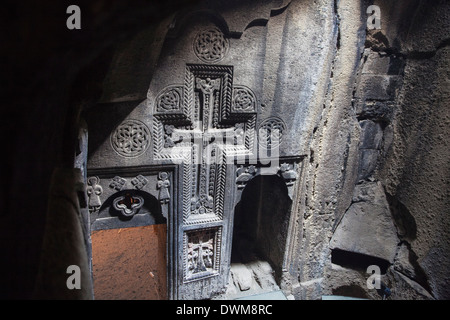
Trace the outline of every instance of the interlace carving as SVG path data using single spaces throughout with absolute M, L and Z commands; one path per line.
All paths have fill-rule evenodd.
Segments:
M 112 147 L 119 155 L 126 157 L 135 157 L 143 154 L 146 150 L 150 143 L 150 132 L 147 126 L 142 122 L 138 120 L 126 120 L 121 123 L 111 135 L 111 139 L 110 139 Z
M 243 112 L 255 112 L 256 110 L 256 99 L 254 95 L 251 91 L 251 90 L 245 87 L 241 86 L 240 87 L 236 87 L 233 91 L 233 107 L 234 111 Z
M 111 181 L 109 185 L 109 187 L 114 189 L 118 191 L 122 190 L 126 183 L 126 179 L 123 178 L 119 176 L 115 176 Z
M 201 60 L 208 63 L 214 63 L 219 61 L 223 59 L 228 49 L 229 43 L 220 30 L 216 28 L 213 28 L 208 30 L 202 31 L 198 33 L 194 41 L 193 49 L 197 57 Z
M 195 278 L 202 277 L 206 275 L 212 275 L 219 270 L 219 265 L 221 228 L 209 228 L 186 232 L 185 237 L 185 249 L 186 253 L 185 268 L 185 280 L 189 280 Z
M 136 195 L 128 193 L 127 194 L 120 196 L 113 200 L 113 206 L 123 217 L 127 217 L 128 218 L 134 216 L 140 209 L 144 204 L 144 201 L 143 197 Z
M 159 95 L 157 99 L 158 103 L 157 104 L 157 112 L 170 112 L 179 111 L 182 103 L 182 88 L 175 86 L 171 86 L 166 89 L 162 91 Z
M 131 180 L 131 182 L 134 187 L 139 190 L 143 189 L 148 182 L 148 179 L 141 175 L 139 175 L 137 176 Z

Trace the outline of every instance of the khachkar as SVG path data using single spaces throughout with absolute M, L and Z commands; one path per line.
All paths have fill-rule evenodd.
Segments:
M 182 84 L 169 84 L 161 88 L 156 80 L 151 88 L 152 123 L 150 133 L 142 129 L 129 131 L 134 133 L 132 142 L 142 140 L 147 136 L 152 138 L 152 157 L 155 164 L 169 165 L 176 164 L 178 168 L 176 187 L 174 187 L 176 208 L 169 230 L 172 234 L 169 246 L 174 254 L 169 259 L 174 284 L 170 289 L 172 299 L 206 299 L 224 289 L 227 284 L 231 253 L 234 208 L 247 182 L 257 175 L 276 174 L 285 180 L 288 190 L 292 194 L 292 181 L 296 179 L 296 163 L 279 163 L 279 147 L 286 129 L 284 120 L 271 116 L 263 118 L 257 129 L 258 100 L 252 89 L 240 83 L 234 84 L 234 66 L 219 64 L 229 51 L 229 42 L 217 28 L 200 31 L 194 39 L 192 48 L 200 63 L 184 63 L 184 80 Z M 130 143 L 135 150 L 141 150 Z
M 224 57 L 228 49 L 228 42 L 219 30 L 211 29 L 199 33 L 194 41 L 194 51 L 202 64 L 185 64 L 184 85 L 168 85 L 158 93 L 154 102 L 152 130 L 153 144 L 153 159 L 164 163 L 168 161 L 178 163 L 181 171 L 178 194 L 181 199 L 175 228 L 178 234 L 176 294 L 172 297 L 177 299 L 208 298 L 213 293 L 221 290 L 226 284 L 228 271 L 232 220 L 233 196 L 236 158 L 254 157 L 255 128 L 257 113 L 257 100 L 252 90 L 246 86 L 233 84 L 233 66 L 216 64 Z
M 206 221 L 220 221 L 223 217 L 223 208 L 226 165 L 232 163 L 234 157 L 252 156 L 253 144 L 255 138 L 256 108 L 256 98 L 250 89 L 243 86 L 233 86 L 233 66 L 187 64 L 184 87 L 171 86 L 162 90 L 155 103 L 156 109 L 153 120 L 153 133 L 154 137 L 153 154 L 155 160 L 181 160 L 183 167 L 183 222 L 188 225 Z

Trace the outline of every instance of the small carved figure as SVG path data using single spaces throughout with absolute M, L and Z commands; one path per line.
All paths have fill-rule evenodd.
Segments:
M 101 206 L 101 200 L 99 196 L 103 193 L 103 189 L 102 188 L 99 184 L 100 179 L 97 177 L 89 177 L 87 180 L 87 194 L 89 199 L 88 203 L 89 209 L 90 212 L 94 212 L 98 210 Z
M 157 189 L 159 189 L 159 193 L 158 198 L 161 203 L 164 204 L 168 203 L 170 200 L 170 194 L 168 189 L 170 186 L 170 181 L 168 178 L 168 173 L 166 172 L 160 172 L 158 175 Z

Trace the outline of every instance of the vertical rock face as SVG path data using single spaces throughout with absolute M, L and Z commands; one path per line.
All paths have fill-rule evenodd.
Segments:
M 389 262 L 386 272 L 382 277 L 383 282 L 391 291 L 390 299 L 449 299 L 448 274 L 450 259 L 448 252 L 450 242 L 448 213 L 449 157 L 448 145 L 449 127 L 449 87 L 448 40 L 450 7 L 448 3 L 438 2 L 426 6 L 417 2 L 400 1 L 393 3 L 386 1 L 374 1 L 381 8 L 381 30 L 367 30 L 364 47 L 354 84 L 353 104 L 355 115 L 350 115 L 348 119 L 356 118 L 360 125 L 358 161 L 353 198 L 346 209 L 339 209 L 334 212 L 336 218 L 329 247 L 334 250 L 341 249 L 352 253 L 381 257 Z M 325 293 L 355 294 L 351 288 L 358 287 L 363 289 L 365 297 L 382 298 L 371 293 L 367 286 L 344 276 L 352 268 L 347 265 L 344 269 L 327 267 L 322 287 Z M 363 267 L 358 273 L 364 279 L 370 276 Z M 346 8 L 346 2 L 340 2 L 337 10 Z M 368 185 L 371 192 L 365 195 L 363 191 Z M 377 202 L 369 195 L 375 190 Z M 371 214 L 375 219 L 365 221 Z M 347 50 L 342 45 L 340 50 Z M 349 255 L 355 259 L 359 256 Z

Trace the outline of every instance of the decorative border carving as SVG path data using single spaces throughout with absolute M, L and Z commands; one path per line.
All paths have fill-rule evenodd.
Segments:
M 101 185 L 100 186 L 100 181 L 99 177 L 96 176 L 87 178 L 87 186 L 86 190 L 88 198 L 88 206 L 89 210 L 91 213 L 99 210 L 102 204 L 100 197 L 100 196 L 103 192 L 103 189 Z

